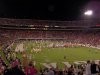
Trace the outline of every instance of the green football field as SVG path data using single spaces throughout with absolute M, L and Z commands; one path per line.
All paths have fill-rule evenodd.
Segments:
M 77 48 L 73 47 L 75 48 L 44 48 L 41 52 L 37 53 L 32 53 L 32 59 L 36 61 L 37 63 L 44 62 L 57 62 L 55 63 L 68 62 L 73 63 L 75 61 L 79 61 L 94 60 L 99 60 L 100 58 L 100 50 L 95 49 L 91 48 L 81 47 L 75 47 Z M 27 52 L 30 54 L 31 54 L 31 52 Z M 66 56 L 65 60 L 64 57 L 64 56 Z
M 36 62 L 36 66 L 38 67 L 43 66 L 39 63 L 53 63 L 51 62 L 57 63 L 57 65 L 61 67 L 62 66 L 63 66 L 62 62 L 67 62 L 72 63 L 76 61 L 80 61 L 95 60 L 100 60 L 100 50 L 98 49 L 93 48 L 81 47 L 73 47 L 59 48 L 41 48 L 41 51 L 37 53 L 35 52 L 31 52 L 32 48 L 31 46 L 33 45 L 29 44 L 26 46 L 28 46 L 26 50 L 25 51 L 28 59 L 26 60 L 28 61 L 32 60 Z M 19 54 L 18 52 L 17 57 L 21 59 L 21 60 L 23 63 L 22 59 L 23 61 L 23 56 L 20 52 Z M 14 47 L 16 47 L 15 45 Z
M 36 53 L 33 52 L 32 54 L 30 50 L 28 52 L 27 50 L 27 55 L 31 55 L 30 54 L 32 55 L 32 59 L 38 62 L 46 62 L 46 60 L 49 60 L 49 62 L 61 62 L 59 61 L 63 62 L 61 61 L 66 61 L 72 62 L 78 60 L 89 60 L 89 59 L 93 60 L 100 59 L 100 51 L 96 49 L 83 47 L 79 47 L 75 48 L 45 48 L 41 50 L 43 51 Z M 66 60 L 64 58 L 64 56 L 66 56 Z

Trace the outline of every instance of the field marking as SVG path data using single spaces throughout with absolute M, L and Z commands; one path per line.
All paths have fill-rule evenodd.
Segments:
M 86 64 L 86 61 L 75 61 L 74 64 L 80 65 L 81 64 Z
M 53 66 L 55 69 L 57 67 L 56 63 L 50 63 L 52 67 Z
M 71 64 L 68 62 L 61 62 L 64 64 L 68 67 L 71 67 Z
M 41 64 L 47 68 L 53 68 L 51 67 L 56 68 L 56 63 L 48 63 L 50 64 L 44 63 L 39 63 Z

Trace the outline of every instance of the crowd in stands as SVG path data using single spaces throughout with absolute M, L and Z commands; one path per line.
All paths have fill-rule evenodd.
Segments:
M 74 41 L 84 44 L 90 44 L 94 46 L 99 46 L 100 42 L 99 43 L 100 39 L 100 31 L 76 31 L 78 30 L 74 31 L 41 31 L 27 30 L 0 30 L 0 44 L 7 44 L 11 43 L 15 40 L 21 38 L 31 38 L 35 39 L 39 38 L 42 39 L 49 38 L 53 39 L 51 38 L 55 39 L 59 39 L 57 38 L 64 39 L 70 41 Z

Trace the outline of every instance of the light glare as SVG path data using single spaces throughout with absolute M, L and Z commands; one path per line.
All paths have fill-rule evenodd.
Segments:
M 89 16 L 93 14 L 93 11 L 91 10 L 87 10 L 84 14 Z

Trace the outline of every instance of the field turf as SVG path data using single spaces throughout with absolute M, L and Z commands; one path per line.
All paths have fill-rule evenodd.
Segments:
M 100 60 L 100 50 L 99 49 L 84 47 L 69 47 L 63 48 L 65 47 L 61 48 L 41 48 L 41 52 L 35 53 L 36 52 L 31 52 L 32 49 L 31 44 L 26 45 L 29 46 L 25 51 L 28 58 L 27 60 L 24 60 L 24 62 L 32 60 L 36 62 L 36 65 L 38 68 L 43 65 L 40 65 L 40 63 L 49 63 L 53 62 L 59 64 L 57 65 L 62 66 L 63 65 L 62 62 L 67 62 L 72 63 L 76 61 L 80 61 L 95 60 Z M 23 63 L 23 56 L 20 52 L 19 54 L 18 52 L 17 57 L 20 58 L 20 59 Z M 4 57 L 3 53 L 1 51 L 1 55 Z M 15 45 L 14 48 L 16 47 Z M 31 60 L 30 58 L 31 55 Z

